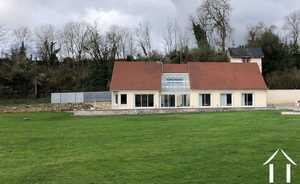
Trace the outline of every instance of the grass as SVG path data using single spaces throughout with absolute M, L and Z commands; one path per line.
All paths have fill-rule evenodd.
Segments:
M 38 113 L 0 114 L 0 183 L 268 183 L 268 165 L 262 165 L 277 149 L 282 148 L 298 165 L 300 161 L 300 149 L 299 145 L 300 137 L 300 116 L 282 116 L 279 111 L 249 111 L 247 112 L 230 112 L 208 113 L 152 115 L 113 116 L 93 117 L 72 117 L 70 113 Z M 272 162 L 274 166 L 274 183 L 285 183 L 285 166 L 288 162 L 279 151 Z M 292 183 L 300 183 L 300 167 L 291 165 Z M 22 121 L 26 116 L 31 121 Z
M 34 100 L 32 99 L 4 99 L 0 100 L 0 104 L 21 104 L 36 103 L 51 103 L 51 97 L 45 97 L 47 98 L 42 98 Z

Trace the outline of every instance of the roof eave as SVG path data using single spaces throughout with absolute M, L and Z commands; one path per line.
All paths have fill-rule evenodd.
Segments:
M 264 58 L 264 56 L 230 56 L 233 58 Z
M 214 89 L 210 89 L 206 88 L 208 89 L 203 88 L 201 89 L 190 89 L 193 90 L 267 90 L 267 88 L 253 88 L 241 89 L 243 88 L 239 89 L 241 88 L 235 89 L 228 89 L 230 88 L 226 89 L 220 89 L 222 88 Z
M 160 91 L 162 89 L 112 89 L 109 91 L 123 91 L 127 90 L 130 91 L 141 90 L 145 91 L 146 90 L 150 90 L 148 91 L 154 90 L 152 91 L 156 90 Z

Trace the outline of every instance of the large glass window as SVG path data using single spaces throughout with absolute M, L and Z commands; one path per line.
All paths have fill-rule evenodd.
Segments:
M 121 104 L 127 104 L 127 94 L 121 94 Z
M 221 94 L 221 106 L 232 106 L 232 94 Z
M 163 107 L 175 107 L 175 95 L 171 94 L 173 95 L 166 94 L 168 95 L 162 95 L 162 100 L 161 98 L 162 106 Z
M 148 98 L 147 100 L 148 96 L 149 95 L 141 95 L 142 99 L 142 107 L 147 107 L 147 106 Z
M 199 106 L 211 106 L 211 94 L 199 94 Z
M 148 107 L 154 107 L 154 95 L 148 95 Z
M 135 107 L 154 107 L 154 95 L 152 94 L 139 94 L 135 95 Z
M 188 94 L 177 94 L 177 107 L 189 107 L 190 105 L 190 95 Z
M 253 106 L 253 94 L 249 93 L 250 94 L 242 94 L 242 106 Z
M 176 94 L 178 95 L 172 94 L 163 94 L 161 97 L 161 107 L 189 107 L 190 105 L 190 95 L 188 94 Z
M 188 92 L 190 91 L 190 87 L 189 76 L 188 74 L 169 74 L 163 73 L 161 77 L 161 82 L 162 92 Z

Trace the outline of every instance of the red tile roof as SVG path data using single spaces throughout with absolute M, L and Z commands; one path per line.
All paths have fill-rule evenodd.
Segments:
M 114 67 L 113 74 L 110 87 L 110 90 L 160 90 L 161 88 L 161 69 L 162 71 L 161 63 L 153 62 L 115 62 Z
M 163 64 L 163 72 L 166 73 L 188 73 L 188 65 L 186 64 Z
M 267 89 L 267 87 L 257 64 L 255 63 L 236 63 L 204 62 L 189 62 L 188 65 L 190 84 L 191 89 Z
M 195 89 L 268 89 L 256 63 L 231 63 L 209 62 L 193 62 L 186 64 L 163 64 L 163 72 L 176 73 L 184 72 L 188 71 L 190 80 L 190 86 L 192 90 Z M 113 74 L 110 89 L 113 90 L 161 90 L 161 77 L 162 67 L 161 63 L 151 62 L 115 62 Z

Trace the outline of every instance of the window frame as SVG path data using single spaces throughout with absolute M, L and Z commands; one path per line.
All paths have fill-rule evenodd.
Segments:
M 241 95 L 241 106 L 244 107 L 254 107 L 255 98 L 254 97 L 254 92 L 242 92 Z M 246 94 L 252 94 L 252 105 L 243 105 L 243 95 Z
M 220 94 L 220 107 L 234 107 L 233 103 L 234 105 L 234 97 L 233 93 L 228 92 L 230 93 L 223 92 L 221 93 Z M 225 95 L 231 94 L 231 106 L 225 105 L 227 106 L 222 106 L 222 100 L 221 95 L 223 94 L 227 94 Z M 227 105 L 227 102 L 226 103 Z
M 121 101 L 120 105 L 127 105 L 128 103 L 127 94 L 120 94 L 120 103 Z M 122 103 L 122 96 L 126 95 L 124 96 L 126 96 L 125 101 L 126 99 L 126 103 Z
M 155 108 L 156 105 L 155 100 L 156 96 L 155 98 L 155 93 L 134 93 L 133 103 L 133 107 L 136 108 Z M 136 95 L 141 95 L 141 107 L 136 107 Z M 143 103 L 142 105 L 142 95 L 147 95 L 147 103 L 147 107 L 142 107 Z M 149 106 L 149 95 L 153 95 L 153 107 L 149 107 L 148 104 Z
M 207 107 L 212 107 L 212 99 L 213 101 L 212 97 L 213 99 L 212 94 L 213 93 L 198 93 L 198 107 L 204 108 Z M 210 106 L 200 106 L 200 95 L 208 95 L 209 94 L 210 96 Z
M 159 107 L 164 108 L 190 108 L 191 106 L 191 93 L 173 93 L 163 92 L 165 93 L 161 93 L 160 102 L 161 106 Z M 175 106 L 170 107 L 169 105 L 168 107 L 162 106 L 162 96 L 164 96 L 165 95 L 169 95 L 167 96 L 174 95 L 175 97 Z M 177 102 L 177 97 L 178 95 L 182 96 L 185 95 L 189 95 L 189 106 L 177 106 L 178 100 Z
M 119 105 L 118 102 L 118 94 L 114 94 L 114 105 Z

